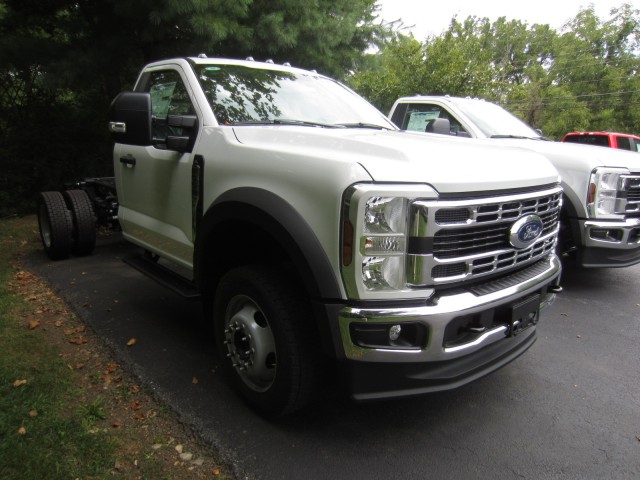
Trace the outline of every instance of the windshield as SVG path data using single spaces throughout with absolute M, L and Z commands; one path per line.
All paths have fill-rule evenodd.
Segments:
M 294 124 L 342 127 L 346 126 L 396 129 L 378 110 L 363 99 L 336 81 L 310 73 L 289 72 L 237 65 L 195 65 L 196 72 L 200 83 L 219 123 L 224 125 L 266 123 L 279 124 Z
M 521 120 L 506 110 L 499 106 L 490 102 L 468 99 L 456 99 L 455 101 L 458 106 L 487 137 L 506 136 L 533 138 L 541 138 L 540 134 L 534 130 Z

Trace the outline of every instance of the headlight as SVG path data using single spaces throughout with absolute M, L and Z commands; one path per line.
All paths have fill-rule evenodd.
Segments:
M 626 201 L 624 198 L 619 198 L 618 192 L 621 188 L 623 177 L 629 175 L 629 170 L 620 168 L 599 167 L 593 170 L 590 179 L 587 202 L 588 213 L 591 218 L 604 218 L 619 219 L 624 217 Z
M 342 254 L 342 269 L 345 286 L 350 298 L 363 299 L 413 297 L 424 296 L 425 292 L 410 288 L 406 281 L 406 259 L 409 218 L 409 206 L 414 200 L 422 198 L 437 199 L 437 194 L 431 187 L 419 185 L 391 185 L 359 184 L 350 188 L 345 194 L 343 211 Z

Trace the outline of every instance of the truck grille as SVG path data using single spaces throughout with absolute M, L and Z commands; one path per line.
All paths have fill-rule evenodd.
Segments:
M 622 176 L 623 182 L 623 186 L 622 190 L 618 192 L 617 206 L 616 210 L 626 215 L 627 218 L 636 218 L 640 216 L 640 176 L 636 175 Z
M 417 286 L 436 285 L 471 280 L 483 276 L 511 270 L 534 262 L 553 252 L 557 237 L 562 190 L 558 187 L 542 191 L 488 198 L 454 201 L 423 201 L 415 202 L 412 209 L 412 235 L 409 241 L 409 254 L 407 268 L 409 284 Z M 532 214 L 541 221 L 541 231 L 534 240 L 521 248 L 516 248 L 510 241 L 516 221 Z M 426 241 L 429 237 L 433 238 L 432 242 Z

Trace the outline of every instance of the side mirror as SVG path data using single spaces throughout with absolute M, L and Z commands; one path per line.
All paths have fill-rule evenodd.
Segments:
M 130 92 L 122 92 L 112 101 L 109 111 L 109 129 L 113 140 L 117 143 L 144 146 L 152 145 L 151 100 L 150 93 Z

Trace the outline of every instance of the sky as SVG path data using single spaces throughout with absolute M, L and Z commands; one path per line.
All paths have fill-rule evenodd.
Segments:
M 595 1 L 583 0 L 496 0 L 485 2 L 478 0 L 378 0 L 379 10 L 379 18 L 390 21 L 400 18 L 407 27 L 413 27 L 409 30 L 420 42 L 430 35 L 438 35 L 448 28 L 451 19 L 455 16 L 461 21 L 472 15 L 482 18 L 487 17 L 493 22 L 503 15 L 509 20 L 520 20 L 531 25 L 537 23 L 548 24 L 558 31 L 563 24 L 575 17 L 578 11 L 593 4 L 597 15 L 604 21 L 610 18 L 609 11 L 613 8 L 629 2 L 634 8 L 640 9 L 640 0 L 599 0 Z

